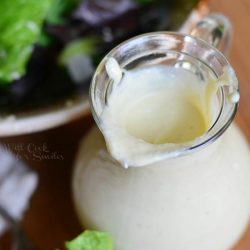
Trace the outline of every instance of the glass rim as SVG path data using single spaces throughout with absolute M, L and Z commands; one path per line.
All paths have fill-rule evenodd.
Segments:
M 186 39 L 196 43 L 201 47 L 205 47 L 209 50 L 213 51 L 223 62 L 230 70 L 233 74 L 233 82 L 235 85 L 235 89 L 239 92 L 238 80 L 234 71 L 232 67 L 225 56 L 218 49 L 211 45 L 207 42 L 201 39 L 188 34 L 182 34 L 178 32 L 168 31 L 157 31 L 143 34 L 133 37 L 121 43 L 113 48 L 101 61 L 96 69 L 95 73 L 92 78 L 89 90 L 90 104 L 91 109 L 93 117 L 96 123 L 101 131 L 100 121 L 99 117 L 101 114 L 98 115 L 96 111 L 96 107 L 94 102 L 95 98 L 96 76 L 100 73 L 101 69 L 106 67 L 104 67 L 106 61 L 110 56 L 115 58 L 115 54 L 117 51 L 130 43 L 139 42 L 145 38 L 149 39 L 154 37 L 158 37 L 171 36 L 180 38 L 184 42 L 186 42 Z M 198 149 L 202 148 L 207 145 L 214 141 L 222 135 L 226 130 L 232 122 L 237 112 L 238 106 L 238 102 L 232 104 L 232 108 L 229 110 L 225 110 L 225 102 L 226 96 L 225 89 L 221 86 L 218 88 L 221 92 L 223 99 L 221 106 L 220 104 L 221 110 L 217 117 L 207 132 L 200 136 L 198 140 L 194 139 L 185 143 L 180 144 L 177 156 L 184 155 Z M 223 112 L 230 112 L 225 121 L 220 127 L 217 131 L 213 131 L 215 126 L 220 120 Z

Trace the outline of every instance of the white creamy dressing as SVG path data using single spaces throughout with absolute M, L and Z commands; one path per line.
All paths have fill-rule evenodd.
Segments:
M 214 119 L 212 110 L 219 84 L 217 79 L 212 74 L 207 82 L 202 82 L 196 75 L 185 69 L 162 65 L 151 66 L 124 72 L 122 78 L 122 70 L 114 58 L 109 58 L 106 63 L 106 70 L 109 76 L 113 81 L 113 88 L 108 100 L 108 104 L 105 108 L 100 118 L 101 122 L 101 128 L 105 138 L 108 149 L 112 156 L 120 162 L 125 167 L 132 166 L 136 167 L 146 165 L 150 163 L 175 156 L 181 153 L 181 150 L 188 146 L 196 140 L 200 140 L 202 135 L 208 131 Z M 223 80 L 221 77 L 221 84 L 226 84 L 228 79 L 223 74 Z M 231 96 L 233 101 L 238 101 L 236 94 Z
M 83 140 L 76 161 L 73 185 L 75 205 L 82 225 L 86 228 L 104 231 L 112 235 L 115 250 L 222 250 L 231 249 L 232 245 L 239 237 L 248 224 L 250 207 L 250 157 L 248 144 L 233 123 L 228 130 L 221 138 L 195 153 L 154 163 L 144 167 L 124 169 L 110 157 L 100 131 L 95 126 Z
M 217 140 L 209 144 L 192 154 L 187 154 L 180 157 L 164 159 L 165 156 L 180 152 L 180 148 L 199 139 L 208 129 L 215 120 L 213 106 L 218 85 L 228 85 L 228 80 L 225 75 L 220 80 L 209 77 L 207 82 L 202 82 L 192 73 L 182 68 L 169 67 L 161 65 L 123 72 L 123 78 L 121 72 L 110 78 L 114 80 L 114 85 L 107 106 L 101 116 L 101 127 L 109 150 L 113 158 L 109 154 L 102 136 L 98 128 L 93 128 L 84 139 L 81 145 L 76 162 L 73 181 L 73 193 L 76 208 L 80 219 L 85 228 L 104 231 L 110 233 L 114 242 L 114 250 L 223 250 L 230 249 L 246 227 L 249 220 L 250 210 L 250 171 L 249 164 L 250 160 L 249 147 L 243 136 L 234 124 Z M 230 101 L 238 101 L 237 93 L 232 88 Z M 145 167 L 131 167 L 124 169 L 114 158 L 120 161 L 123 165 L 132 166 L 141 166 L 147 163 Z M 116 62 L 114 67 L 108 73 L 120 68 Z

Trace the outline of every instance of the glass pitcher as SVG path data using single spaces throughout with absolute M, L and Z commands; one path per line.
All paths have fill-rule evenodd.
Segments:
M 199 23 L 192 32 L 193 36 L 164 32 L 145 34 L 131 39 L 123 43 L 114 49 L 105 57 L 96 70 L 90 89 L 90 100 L 95 121 L 100 128 L 100 117 L 108 101 L 112 84 L 105 69 L 105 63 L 109 57 L 115 58 L 121 67 L 127 70 L 135 69 L 144 66 L 161 63 L 175 67 L 181 67 L 203 78 L 212 73 L 218 79 L 226 72 L 229 85 L 219 86 L 214 103 L 214 113 L 212 125 L 206 133 L 197 140 L 191 141 L 165 153 L 161 161 L 149 162 L 143 166 L 137 167 L 132 166 L 126 169 L 110 156 L 106 148 L 105 141 L 99 129 L 95 126 L 83 140 L 77 159 L 73 177 L 73 196 L 76 209 L 81 222 L 85 228 L 105 231 L 111 234 L 116 250 L 225 250 L 231 248 L 239 238 L 248 224 L 250 213 L 250 155 L 248 145 L 238 128 L 232 122 L 236 112 L 238 103 L 237 95 L 232 98 L 232 91 L 238 92 L 238 83 L 234 72 L 227 60 L 213 45 L 225 52 L 228 48 L 230 32 L 230 25 L 225 17 L 219 14 L 211 14 Z M 197 38 L 203 38 L 206 42 Z

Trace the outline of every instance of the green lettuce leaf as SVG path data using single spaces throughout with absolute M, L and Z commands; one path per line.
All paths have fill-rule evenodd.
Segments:
M 89 55 L 93 54 L 96 50 L 96 45 L 97 45 L 99 41 L 97 38 L 93 37 L 88 37 L 86 38 L 78 39 L 71 42 L 67 44 L 67 45 L 61 53 L 59 57 L 59 63 L 63 65 L 65 65 L 69 59 L 70 60 L 73 57 L 77 55 Z
M 42 28 L 43 22 L 51 6 L 55 0 L 1 0 L 0 7 L 0 78 L 0 82 L 4 82 L 7 83 L 19 78 L 21 76 L 26 73 L 26 65 L 30 57 L 33 50 L 34 43 L 36 43 L 40 36 Z
M 65 246 L 67 250 L 113 250 L 113 245 L 111 237 L 106 233 L 102 232 L 86 230 L 86 231 L 71 241 L 65 242 Z
M 53 25 L 60 25 L 64 23 L 64 15 L 71 11 L 74 7 L 78 4 L 79 0 L 54 0 L 54 2 L 50 9 L 46 18 L 46 22 L 47 22 Z

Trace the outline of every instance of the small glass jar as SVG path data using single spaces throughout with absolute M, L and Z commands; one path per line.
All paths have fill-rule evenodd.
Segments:
M 206 42 L 192 36 L 165 32 L 158 32 L 143 35 L 133 38 L 123 43 L 111 51 L 103 60 L 98 67 L 92 81 L 90 92 L 90 98 L 93 115 L 98 126 L 100 125 L 100 116 L 105 106 L 112 90 L 112 84 L 105 70 L 105 63 L 108 57 L 114 57 L 123 68 L 129 70 L 149 65 L 164 64 L 176 67 L 182 67 L 192 72 L 201 78 L 207 78 L 212 75 L 218 79 L 226 73 L 229 84 L 220 86 L 214 101 L 212 126 L 200 139 L 183 144 L 174 152 L 166 152 L 166 159 L 139 167 L 124 168 L 109 155 L 101 133 L 95 126 L 83 140 L 77 159 L 73 179 L 73 196 L 77 212 L 81 221 L 85 228 L 101 230 L 110 233 L 113 238 L 116 250 L 150 250 L 154 249 L 183 250 L 225 250 L 230 248 L 238 239 L 248 224 L 250 213 L 250 155 L 248 145 L 236 125 L 231 123 L 237 110 L 237 100 L 232 102 L 232 92 L 238 92 L 238 83 L 234 72 L 229 63 L 221 53 Z M 205 39 L 211 44 L 224 50 L 228 47 L 228 36 L 230 29 L 225 18 L 217 14 L 208 16 L 195 28 L 192 34 Z M 168 157 L 170 153 L 175 156 Z

